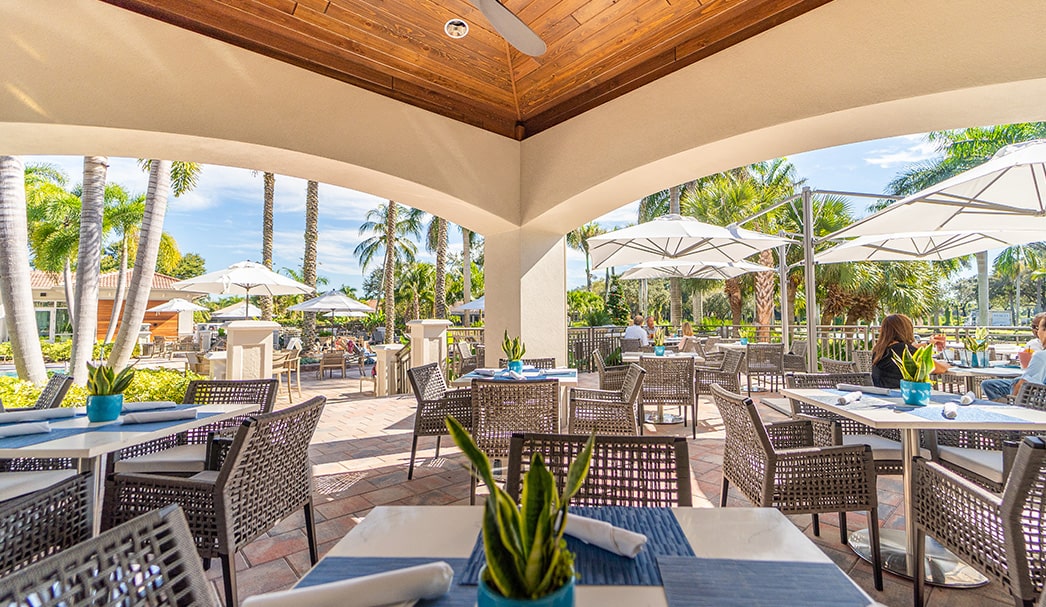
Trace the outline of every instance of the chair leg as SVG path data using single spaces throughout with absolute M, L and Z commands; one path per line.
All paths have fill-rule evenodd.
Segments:
M 235 559 L 235 553 L 231 554 L 221 554 L 220 558 L 223 571 L 223 580 L 225 595 L 225 601 L 226 607 L 236 607 L 239 605 L 238 600 L 236 582 Z
M 882 559 L 880 537 L 880 530 L 877 510 L 874 508 L 869 511 L 868 519 L 869 525 L 869 541 L 871 545 L 872 553 L 871 555 L 872 559 L 874 586 L 877 591 L 883 591 Z
M 923 607 L 924 603 L 925 560 L 924 555 L 926 536 L 925 532 L 918 528 L 916 532 L 915 571 L 915 578 L 913 581 L 913 603 L 914 607 Z
M 441 440 L 441 436 L 437 435 L 437 438 L 435 452 L 435 457 L 437 458 L 439 457 L 439 453 Z
M 813 530 L 813 535 L 819 537 L 820 534 L 819 515 L 815 513 L 816 514 L 812 514 Z
M 839 512 L 839 519 L 840 541 L 843 545 L 847 545 L 848 541 L 848 536 L 846 518 L 846 512 Z
M 720 507 L 726 507 L 727 503 L 729 483 L 728 478 L 724 475 L 722 479 L 721 490 L 721 494 Z
M 305 523 L 306 530 L 309 547 L 310 560 L 312 565 L 315 565 L 319 560 L 313 502 L 312 504 L 311 498 L 304 507 Z
M 416 453 L 417 447 L 418 437 L 415 433 L 412 440 L 412 443 L 410 459 L 408 471 L 408 480 L 412 479 Z
M 211 558 L 204 558 L 202 559 L 203 569 L 206 571 L 210 569 L 211 565 Z

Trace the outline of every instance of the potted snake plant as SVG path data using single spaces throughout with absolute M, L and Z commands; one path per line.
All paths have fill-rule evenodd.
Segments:
M 123 402 L 123 394 L 133 380 L 134 374 L 132 367 L 128 366 L 117 373 L 113 368 L 104 363 L 97 366 L 88 363 L 88 374 L 87 387 L 89 394 L 87 398 L 87 414 L 89 421 L 94 422 L 114 421 L 121 414 Z
M 900 357 L 896 352 L 892 353 L 893 360 L 901 372 L 900 388 L 903 400 L 906 404 L 914 406 L 924 406 L 929 404 L 932 386 L 930 382 L 930 376 L 934 368 L 933 351 L 933 344 L 927 344 L 917 349 L 914 353 L 906 349 Z
M 665 356 L 665 334 L 663 329 L 657 329 L 654 333 L 651 339 L 651 342 L 653 346 L 654 354 L 657 356 Z
M 502 348 L 508 362 L 508 370 L 521 373 L 523 369 L 523 363 L 522 359 L 526 351 L 525 345 L 519 336 L 510 339 L 506 329 L 503 339 Z
M 447 416 L 445 423 L 454 441 L 471 462 L 477 478 L 486 483 L 491 491 L 484 507 L 482 530 L 485 564 L 480 574 L 477 607 L 572 607 L 574 603 L 574 555 L 567 550 L 563 537 L 568 515 L 568 503 L 584 482 L 591 461 L 594 442 L 594 434 L 571 464 L 561 493 L 557 493 L 555 480 L 538 453 L 533 454 L 530 467 L 523 480 L 520 505 L 496 483 L 488 457 L 477 448 L 471 437 L 455 418 Z

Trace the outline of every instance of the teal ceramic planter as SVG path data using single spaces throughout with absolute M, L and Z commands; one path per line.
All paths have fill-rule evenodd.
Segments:
M 511 599 L 503 597 L 485 583 L 484 578 L 485 571 L 481 571 L 478 589 L 477 607 L 574 607 L 574 581 L 572 577 L 569 583 L 553 593 L 537 599 Z
M 904 403 L 911 406 L 925 406 L 929 404 L 931 394 L 932 384 L 928 382 L 911 382 L 904 380 L 900 380 L 900 390 Z
M 665 346 L 653 346 L 653 350 L 655 355 L 658 356 L 664 356 L 665 354 Z
M 748 338 L 746 337 L 741 337 L 739 341 L 740 345 L 747 345 L 748 343 Z
M 522 373 L 524 364 L 522 360 L 509 360 L 508 363 L 508 370 L 518 373 Z
M 123 394 L 113 394 L 115 395 L 92 396 L 88 396 L 87 401 L 87 415 L 90 422 L 102 422 L 113 421 L 117 419 L 121 413 L 123 401 Z

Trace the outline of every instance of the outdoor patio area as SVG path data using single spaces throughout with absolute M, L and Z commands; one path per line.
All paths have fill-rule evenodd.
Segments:
M 377 505 L 469 505 L 469 484 L 465 461 L 447 437 L 443 440 L 439 459 L 434 459 L 435 438 L 420 438 L 417 464 L 413 480 L 407 480 L 415 401 L 412 394 L 374 399 L 372 382 L 360 381 L 353 370 L 348 378 L 317 380 L 310 373 L 303 377 L 303 397 L 323 395 L 329 399 L 312 444 L 316 493 L 317 527 L 321 557 Z M 238 554 L 240 598 L 290 587 L 310 568 L 303 518 L 300 514 L 286 520 Z M 690 428 L 679 425 L 656 426 L 656 432 L 688 437 L 694 508 L 718 507 L 721 480 L 722 422 L 711 400 L 701 397 L 697 438 L 692 440 Z M 911 582 L 886 574 L 884 592 L 873 590 L 871 567 L 840 543 L 836 515 L 821 516 L 821 537 L 813 538 L 810 516 L 791 516 L 792 521 L 871 596 L 887 606 L 912 605 Z M 928 605 L 949 607 L 1012 605 L 1009 595 L 995 583 L 975 590 L 929 590 Z M 886 527 L 904 529 L 900 477 L 892 476 L 879 479 L 880 519 Z M 851 531 L 865 526 L 865 517 L 851 512 L 847 522 Z M 221 569 L 216 560 L 207 574 L 221 591 Z M 580 374 L 580 386 L 595 386 L 598 382 L 596 374 Z M 737 492 L 731 492 L 731 506 L 750 506 Z M 784 419 L 781 415 L 761 406 L 766 421 Z M 280 393 L 276 408 L 287 407 L 286 392 Z

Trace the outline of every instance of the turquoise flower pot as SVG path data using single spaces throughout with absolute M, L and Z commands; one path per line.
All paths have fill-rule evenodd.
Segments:
M 117 419 L 121 413 L 123 401 L 123 394 L 113 394 L 115 395 L 88 396 L 87 401 L 87 415 L 90 422 L 102 422 L 113 421 Z
M 655 355 L 658 356 L 664 356 L 665 354 L 665 346 L 654 346 L 653 349 Z
M 517 373 L 522 373 L 524 364 L 522 360 L 509 360 L 508 363 L 508 370 L 513 371 Z
M 748 338 L 746 337 L 741 337 L 739 341 L 740 345 L 747 345 L 748 343 Z
M 900 380 L 900 390 L 904 403 L 911 406 L 925 406 L 929 404 L 931 394 L 932 384 L 928 382 L 911 382 L 904 380 Z
M 480 574 L 477 607 L 574 607 L 574 578 L 572 577 L 568 583 L 553 593 L 537 599 L 510 599 L 502 596 L 494 589 L 488 586 L 484 580 L 485 568 Z

